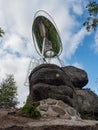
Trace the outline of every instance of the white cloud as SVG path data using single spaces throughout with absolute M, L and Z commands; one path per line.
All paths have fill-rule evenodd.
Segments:
M 71 1 L 73 12 L 78 15 L 82 15 L 83 13 L 83 5 L 82 7 L 83 3 L 83 0 L 78 0 L 80 1 L 74 0 Z
M 67 43 L 64 44 L 64 52 L 63 50 L 64 55 L 66 58 L 70 58 L 75 52 L 76 50 L 82 42 L 85 36 L 89 34 L 84 28 L 80 28 L 82 29 L 78 30 L 78 32 L 73 34 L 71 33 L 70 33 Z
M 14 53 L 18 53 L 23 56 L 28 56 L 33 55 L 31 54 L 35 52 L 35 51 L 33 43 L 30 42 L 29 39 L 24 38 L 26 37 L 20 37 L 22 36 L 18 34 L 14 32 L 15 33 L 9 34 L 8 33 L 4 40 L 2 45 L 2 49 L 7 52 L 8 51 L 14 54 Z
M 16 52 L 20 51 L 18 52 L 22 52 L 24 48 L 24 45 L 22 39 L 20 39 L 20 37 L 14 34 L 13 34 L 9 36 L 8 36 L 4 44 L 4 49 L 9 49 L 13 51 L 13 52 L 17 51 Z M 21 49 L 22 49 L 22 50 L 21 51 Z

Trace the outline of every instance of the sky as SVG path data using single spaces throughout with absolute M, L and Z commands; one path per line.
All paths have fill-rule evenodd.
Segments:
M 85 7 L 86 7 L 87 0 L 48 0 L 50 1 L 42 0 L 0 0 L 0 27 L 5 31 L 5 35 L 1 38 L 0 39 L 0 83 L 5 78 L 6 74 L 14 74 L 15 80 L 17 84 L 18 88 L 18 99 L 20 102 L 20 106 L 22 106 L 24 102 L 25 102 L 29 92 L 29 87 L 25 86 L 24 85 L 28 69 L 29 64 L 31 60 L 31 58 L 39 59 L 40 57 L 37 53 L 35 49 L 32 37 L 32 26 L 34 18 L 34 14 L 39 10 L 44 10 L 50 14 L 54 20 L 58 28 L 62 42 L 63 48 L 60 58 L 64 63 L 64 66 L 71 65 L 82 69 L 86 71 L 88 75 L 89 83 L 84 87 L 89 88 L 95 92 L 98 96 L 98 41 L 98 31 L 95 31 L 87 32 L 85 28 L 82 24 L 83 24 L 87 15 L 87 11 Z

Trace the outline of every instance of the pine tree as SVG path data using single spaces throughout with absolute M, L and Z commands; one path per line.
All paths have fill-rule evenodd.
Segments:
M 14 76 L 11 74 L 10 74 L 6 76 L 6 80 L 5 78 L 0 85 L 0 108 L 15 108 L 18 103 L 16 96 L 17 96 L 17 89 L 16 82 L 14 80 Z

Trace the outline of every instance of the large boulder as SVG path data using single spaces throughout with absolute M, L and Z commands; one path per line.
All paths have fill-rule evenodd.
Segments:
M 62 68 L 69 77 L 74 86 L 74 87 L 79 88 L 83 88 L 88 82 L 88 78 L 87 74 L 84 70 L 77 68 L 73 66 L 65 66 L 67 67 L 62 67 Z
M 29 96 L 33 102 L 35 101 L 39 101 L 43 99 L 51 98 L 64 101 L 64 102 L 69 104 L 71 106 L 75 106 L 76 104 L 76 96 L 75 92 L 74 87 L 69 77 L 63 70 L 63 69 L 56 65 L 50 64 L 43 64 L 39 66 L 34 69 L 31 73 L 29 77 L 30 89 L 30 94 Z
M 29 80 L 30 86 L 36 84 L 41 83 L 53 85 L 59 86 L 60 85 L 65 85 L 67 84 L 68 86 L 73 87 L 72 82 L 71 84 L 71 80 L 68 76 L 63 70 L 63 69 L 56 65 L 52 64 L 44 64 L 40 65 L 34 69 L 31 73 L 29 77 Z
M 77 97 L 79 109 L 80 115 L 81 113 L 82 118 L 89 119 L 97 119 L 98 121 L 98 97 L 94 92 L 89 89 L 84 89 L 82 90 L 76 90 Z
M 58 86 L 46 84 L 40 83 L 39 84 L 33 85 L 33 89 L 31 89 L 31 93 L 30 94 L 33 102 L 42 100 L 43 99 L 51 98 L 64 101 L 66 103 L 70 105 L 71 106 L 75 106 L 76 104 L 76 95 L 73 89 L 70 87 L 66 85 L 65 86 L 63 85 Z

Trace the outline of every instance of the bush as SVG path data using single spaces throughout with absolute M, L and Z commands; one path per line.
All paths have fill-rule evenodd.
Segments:
M 41 117 L 41 116 L 40 112 L 36 109 L 36 107 L 30 104 L 25 104 L 21 109 L 24 114 L 27 114 L 25 115 L 32 118 L 36 118 Z

